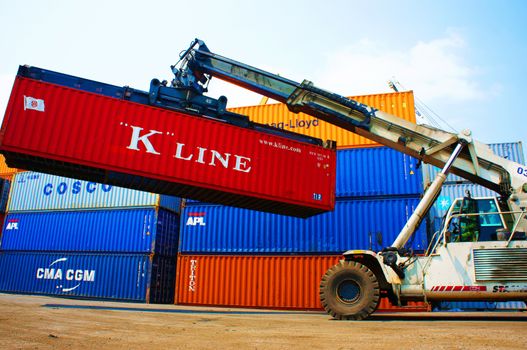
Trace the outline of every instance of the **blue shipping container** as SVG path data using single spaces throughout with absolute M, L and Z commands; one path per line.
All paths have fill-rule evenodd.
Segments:
M 147 207 L 158 206 L 176 212 L 180 211 L 181 198 L 134 190 L 98 183 L 34 172 L 24 172 L 18 174 L 14 177 L 10 200 L 8 206 L 8 212 L 15 212 L 55 210 L 96 209 L 122 207 Z
M 177 247 L 179 227 L 179 215 L 165 210 L 152 208 L 126 209 L 104 210 L 8 213 L 5 220 L 0 248 L 4 250 L 15 251 L 66 251 L 89 252 L 154 253 L 169 256 L 175 256 L 177 252 Z
M 6 292 L 55 295 L 71 297 L 108 299 L 157 303 L 173 303 L 175 275 L 175 258 L 146 255 L 127 254 L 123 255 L 105 254 L 60 253 L 10 252 L 2 251 L 0 255 L 0 291 Z
M 392 244 L 419 202 L 418 196 L 409 198 L 397 198 L 350 200 L 337 200 L 334 212 L 325 213 L 306 219 L 302 219 L 224 206 L 196 204 L 187 206 L 182 213 L 182 225 L 180 237 L 180 252 L 187 253 L 296 253 L 339 254 L 349 249 L 370 249 L 377 251 Z M 418 252 L 427 248 L 426 225 L 421 225 L 408 245 Z
M 11 183 L 9 180 L 5 179 L 0 179 L 1 180 L 0 201 L 0 212 L 2 213 L 6 212 L 8 200 L 10 192 L 10 187 Z
M 502 310 L 517 311 L 526 309 L 526 305 L 524 302 L 518 301 L 497 302 L 491 301 L 445 301 L 443 302 L 436 303 L 431 311 L 449 311 L 453 312 L 460 311 L 497 311 Z
M 520 164 L 526 164 L 524 155 L 522 142 L 514 142 L 512 143 L 502 143 L 488 144 L 491 150 L 497 155 Z M 423 180 L 425 184 L 431 183 L 435 178 L 441 170 L 440 169 L 429 164 L 423 164 Z M 446 183 L 452 183 L 469 182 L 463 178 L 456 175 L 451 174 L 447 176 Z
M 417 164 L 417 160 L 409 156 L 402 153 L 386 147 L 374 147 L 370 148 L 365 148 L 337 150 L 336 197 L 345 197 L 381 196 L 396 195 L 418 195 L 423 193 L 423 177 L 420 168 L 416 170 Z

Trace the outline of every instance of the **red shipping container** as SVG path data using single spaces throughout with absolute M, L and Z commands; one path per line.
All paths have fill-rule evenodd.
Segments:
M 8 163 L 17 167 L 127 187 L 247 208 L 303 217 L 309 216 L 334 209 L 336 154 L 333 150 L 246 128 L 235 126 L 208 118 L 190 115 L 40 81 L 17 76 L 5 115 L 0 136 L 0 150 L 6 157 Z
M 340 260 L 343 256 L 243 256 L 221 255 L 179 255 L 177 259 L 176 293 L 175 304 L 282 309 L 322 310 L 319 295 L 319 284 L 326 271 Z M 405 307 L 393 307 L 387 299 L 383 298 L 380 303 L 378 311 L 428 311 L 428 304 L 420 302 L 411 302 Z

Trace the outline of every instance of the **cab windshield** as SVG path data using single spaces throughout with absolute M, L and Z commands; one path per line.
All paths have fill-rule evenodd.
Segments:
M 454 201 L 452 213 L 452 218 L 449 224 L 447 241 L 452 242 L 463 242 L 486 241 L 491 241 L 498 240 L 497 231 L 504 228 L 503 221 L 498 209 L 495 199 L 491 198 L 474 199 L 468 197 Z

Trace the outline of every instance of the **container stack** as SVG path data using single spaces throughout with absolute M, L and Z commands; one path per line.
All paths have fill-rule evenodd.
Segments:
M 341 258 L 343 252 L 350 249 L 368 249 L 376 251 L 391 244 L 417 205 L 423 192 L 422 175 L 416 167 L 416 161 L 405 155 L 303 114 L 291 114 L 281 103 L 232 109 L 237 113 L 248 115 L 253 121 L 324 139 L 336 139 L 338 147 L 337 156 L 336 203 L 334 211 L 305 219 L 192 201 L 187 201 L 181 217 L 181 233 L 178 260 L 176 303 L 196 305 L 215 305 L 285 309 L 321 309 L 318 287 L 323 274 Z M 354 99 L 415 122 L 412 92 L 354 97 Z M 423 224 L 407 247 L 417 252 L 423 252 L 427 246 L 426 228 Z M 424 303 L 411 304 L 411 310 L 425 310 Z M 390 308 L 388 301 L 382 300 L 380 309 Z
M 0 225 L 4 225 L 3 224 L 5 217 L 5 213 L 7 209 L 7 204 L 9 193 L 11 181 L 7 179 L 1 178 L 0 179 Z M 0 236 L 1 238 L 1 234 L 0 232 Z
M 14 175 L 0 247 L 0 291 L 7 292 L 56 295 L 72 297 L 93 298 L 159 303 L 172 303 L 174 294 L 175 260 L 178 243 L 180 199 L 90 182 L 32 172 L 25 172 Z
M 464 197 L 468 190 L 472 197 L 498 197 L 498 193 L 479 185 L 473 183 L 453 174 L 448 175 L 440 195 L 431 209 L 429 213 L 429 224 L 430 222 L 429 237 L 441 228 L 443 218 L 446 214 L 452 203 L 455 199 Z M 439 311 L 457 310 L 478 311 L 511 310 L 526 309 L 526 304 L 523 302 L 442 302 L 433 309 Z M 522 142 L 512 142 L 510 143 L 496 143 L 488 145 L 494 153 L 502 157 L 524 165 L 526 164 L 524 155 Z M 436 175 L 440 172 L 439 168 L 429 165 L 423 165 L 424 184 L 426 185 L 433 181 Z
M 11 182 L 13 178 L 16 173 L 22 172 L 21 170 L 14 168 L 8 167 L 5 161 L 5 158 L 0 153 L 0 224 L 3 225 L 5 217 L 5 213 L 7 209 L 7 205 L 10 189 Z M 1 238 L 1 232 L 0 235 Z

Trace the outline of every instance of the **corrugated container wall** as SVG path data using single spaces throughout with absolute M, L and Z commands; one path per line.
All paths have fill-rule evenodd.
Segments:
M 25 172 L 16 175 L 13 180 L 11 197 L 9 202 L 8 211 L 13 212 L 82 209 L 94 209 L 128 207 L 145 207 L 158 206 L 179 213 L 181 202 L 181 198 L 139 191 L 108 185 L 34 172 Z
M 510 301 L 512 302 L 496 302 L 496 310 L 521 310 L 525 311 L 527 308 L 527 304 L 524 302 L 514 301 Z
M 153 192 L 302 217 L 306 217 L 333 209 L 336 155 L 333 150 L 263 131 L 255 126 L 245 128 L 207 118 L 190 115 L 49 83 L 20 76 L 25 68 L 21 67 L 13 88 L 0 134 L 0 149 L 8 161 L 39 171 Z M 25 108 L 24 96 L 29 96 L 42 101 L 43 108 Z M 82 78 L 68 77 L 81 83 Z
M 416 159 L 387 147 L 364 147 L 366 148 L 343 149 L 337 151 L 336 198 L 353 197 L 419 195 L 423 193 L 423 175 Z M 187 203 L 195 203 L 198 201 L 187 200 Z
M 242 307 L 251 307 L 281 309 L 322 309 L 319 298 L 319 286 L 321 278 L 329 268 L 337 263 L 341 256 L 239 256 L 223 255 L 219 256 L 209 255 L 179 255 L 177 264 L 176 299 L 176 304 L 205 305 L 216 305 Z M 423 303 L 410 303 L 408 308 L 395 308 L 399 310 L 422 311 L 427 310 L 427 305 Z M 386 300 L 382 300 L 379 309 L 394 309 Z
M 525 310 L 527 305 L 524 302 L 516 301 L 503 302 L 485 301 L 446 301 L 435 304 L 432 311 L 442 312 L 443 311 L 492 311 L 507 310 L 512 311 Z
M 175 258 L 137 254 L 87 254 L 67 252 L 62 253 L 52 252 L 47 253 L 37 252 L 12 252 L 0 251 L 0 291 L 5 292 L 55 295 L 68 297 L 93 298 L 158 303 L 174 303 Z
M 349 249 L 371 249 L 375 251 L 391 245 L 419 202 L 419 196 L 407 198 L 375 198 L 356 200 L 337 200 L 334 211 L 306 219 L 302 219 L 230 207 L 193 203 L 184 208 L 181 217 L 180 252 L 189 253 L 210 253 L 214 254 L 237 253 L 263 254 L 268 253 L 341 253 Z M 426 225 L 421 225 L 408 245 L 417 251 L 427 250 Z
M 315 137 L 324 140 L 335 140 L 339 148 L 359 147 L 378 146 L 379 144 L 371 140 L 362 137 L 338 127 L 303 113 L 296 114 L 289 111 L 285 104 L 268 104 L 255 106 L 231 108 L 230 111 L 249 116 L 252 121 L 273 126 L 294 132 Z M 416 122 L 413 91 L 406 92 L 377 94 L 349 97 L 352 99 L 380 110 L 394 115 L 411 122 Z
M 520 142 L 500 143 L 488 144 L 491 150 L 497 155 L 520 164 L 526 165 L 523 149 L 523 145 L 521 141 Z M 423 171 L 424 181 L 425 185 L 429 183 L 434 180 L 436 175 L 442 170 L 429 164 L 423 164 Z M 465 179 L 456 175 L 451 174 L 447 176 L 446 183 L 450 183 L 469 182 Z
M 368 148 L 337 150 L 337 164 L 336 197 L 349 197 L 414 195 L 423 193 L 423 186 L 421 169 L 417 167 L 417 160 L 409 156 L 386 147 L 370 147 Z
M 5 213 L 7 209 L 7 205 L 8 203 L 11 186 L 11 181 L 6 179 L 0 179 L 1 186 L 0 193 L 0 211 L 1 213 Z
M 439 302 L 433 304 L 432 311 L 436 312 L 453 311 L 494 311 L 496 307 L 496 302 L 478 301 L 443 301 Z
M 92 252 L 151 253 L 169 256 L 176 256 L 179 227 L 179 215 L 160 209 L 146 208 L 144 209 L 127 209 L 76 211 L 61 211 L 10 213 L 6 216 L 0 248 L 5 251 L 59 251 Z

